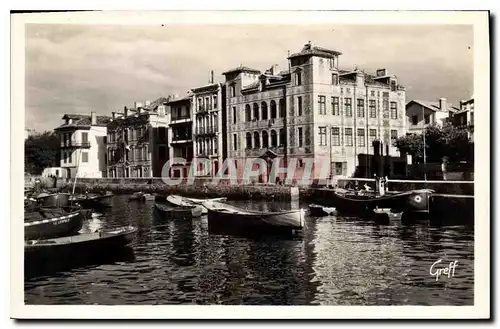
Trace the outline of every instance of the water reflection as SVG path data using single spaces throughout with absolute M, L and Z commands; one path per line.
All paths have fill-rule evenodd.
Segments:
M 462 226 L 450 227 L 433 227 L 424 222 L 411 225 L 392 220 L 386 225 L 351 217 L 338 217 L 306 218 L 304 231 L 298 236 L 279 239 L 272 237 L 241 237 L 225 234 L 210 234 L 206 217 L 182 220 L 166 220 L 154 216 L 153 203 L 128 203 L 127 196 L 116 196 L 114 207 L 102 216 L 86 222 L 83 229 L 91 230 L 131 224 L 139 227 L 136 239 L 131 245 L 132 257 L 124 257 L 97 264 L 88 264 L 25 281 L 26 303 L 99 304 L 223 304 L 295 305 L 308 304 L 338 305 L 473 305 L 474 271 L 474 231 Z M 429 267 L 440 257 L 444 262 L 459 261 L 455 277 L 437 280 L 429 275 Z M 262 211 L 273 211 L 298 207 L 296 203 L 234 202 L 244 207 Z M 304 209 L 308 204 L 299 203 Z

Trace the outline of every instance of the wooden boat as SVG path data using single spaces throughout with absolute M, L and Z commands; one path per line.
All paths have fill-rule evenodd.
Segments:
M 418 213 L 429 213 L 429 201 L 430 197 L 433 192 L 432 190 L 422 189 L 424 190 L 415 190 L 385 195 L 386 196 L 376 196 L 364 193 L 362 194 L 350 191 L 334 191 L 328 195 L 329 197 L 323 199 L 321 203 L 333 206 L 337 208 L 339 212 L 361 214 L 371 214 L 375 208 L 388 208 L 395 212 Z
M 75 194 L 70 196 L 70 202 L 75 202 L 79 204 L 84 208 L 90 209 L 97 208 L 107 207 L 111 207 L 112 201 L 114 194 L 110 192 L 102 193 L 91 194 L 87 193 L 83 194 Z
M 154 208 L 155 206 L 155 211 L 161 218 L 172 219 L 183 219 L 196 217 L 200 217 L 202 214 L 203 207 L 198 205 L 199 206 L 193 206 L 171 207 L 166 205 L 155 203 Z
M 95 257 L 96 255 L 108 253 L 112 250 L 123 247 L 130 243 L 133 239 L 136 232 L 137 228 L 130 226 L 104 230 L 98 232 L 79 234 L 57 238 L 41 240 L 29 240 L 25 242 L 25 263 L 32 261 L 43 263 L 45 261 L 55 260 L 62 261 L 69 258 L 86 256 Z
M 141 192 L 136 192 L 129 197 L 129 202 L 134 201 L 138 201 L 142 202 L 147 201 L 154 201 L 155 199 L 155 195 L 147 193 Z
M 338 214 L 335 207 L 326 207 L 321 205 L 315 204 L 310 204 L 309 207 L 309 211 L 310 215 L 315 217 L 330 216 Z
M 392 209 L 384 208 L 376 208 L 374 209 L 373 210 L 373 216 L 376 221 L 384 221 L 397 220 L 401 220 L 403 212 L 393 212 Z
M 204 203 L 209 202 L 222 202 L 227 200 L 227 198 L 219 198 L 203 199 L 189 198 L 177 195 L 171 195 L 166 198 L 167 202 L 175 206 L 191 206 L 200 205 L 203 207 L 202 212 L 203 215 L 208 214 L 208 210 L 204 205 Z
M 40 207 L 47 208 L 61 208 L 69 206 L 70 200 L 70 194 L 68 193 L 42 193 L 36 197 L 38 203 Z
M 52 209 L 48 208 L 46 209 L 40 209 L 37 211 L 25 213 L 25 221 L 24 225 L 25 235 L 25 240 L 31 240 L 53 238 L 70 235 L 74 234 L 79 231 L 82 227 L 85 216 L 83 212 L 79 210 L 74 211 L 69 213 L 61 209 Z
M 282 211 L 278 212 L 262 212 L 242 209 L 231 205 L 215 201 L 209 201 L 203 203 L 208 210 L 208 222 L 209 230 L 218 230 L 222 228 L 232 231 L 256 232 L 260 234 L 271 233 L 288 233 L 302 229 L 304 221 L 305 213 L 304 209 Z

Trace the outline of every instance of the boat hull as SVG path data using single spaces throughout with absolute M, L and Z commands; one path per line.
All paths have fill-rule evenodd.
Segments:
M 263 234 L 266 233 L 288 233 L 302 229 L 305 215 L 302 209 L 290 211 L 276 212 L 263 212 L 249 211 L 225 204 L 215 202 L 211 202 L 206 204 L 208 211 L 208 226 L 210 231 L 250 232 Z
M 200 217 L 202 215 L 202 211 L 203 207 L 199 206 L 181 207 L 177 207 L 173 208 L 165 205 L 155 204 L 155 210 L 158 215 L 162 218 L 167 219 L 184 219 L 196 217 Z
M 65 214 L 60 214 L 51 216 L 49 211 L 43 211 L 43 216 L 33 216 L 35 215 L 39 215 L 40 213 L 25 214 L 25 220 L 28 219 L 25 223 L 25 240 L 49 239 L 76 234 L 83 226 L 84 215 L 80 210 Z
M 100 194 L 90 195 L 73 195 L 70 197 L 70 201 L 80 204 L 83 208 L 90 209 L 111 207 L 114 195 L 112 194 L 98 195 Z
M 309 212 L 311 216 L 315 217 L 319 217 L 336 215 L 337 212 L 335 207 L 326 207 L 319 205 L 311 204 L 313 205 L 309 205 Z
M 45 208 L 61 208 L 69 206 L 70 200 L 70 194 L 68 193 L 54 193 L 56 194 L 51 194 L 42 196 L 37 198 L 39 206 Z

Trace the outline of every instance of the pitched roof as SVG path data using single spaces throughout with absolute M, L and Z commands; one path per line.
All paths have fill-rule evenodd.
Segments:
M 73 121 L 72 122 L 67 124 L 65 123 L 55 129 L 55 130 L 64 128 L 68 128 L 72 127 L 77 128 L 87 128 L 91 126 L 91 116 L 89 115 L 67 114 L 63 115 L 63 119 L 72 119 Z M 96 126 L 105 126 L 111 121 L 111 117 L 107 116 L 96 116 Z
M 439 100 L 438 102 L 434 102 L 418 100 L 411 100 L 411 101 L 407 103 L 406 107 L 407 107 L 413 102 L 418 104 L 424 107 L 436 112 L 439 111 L 443 111 L 440 107 Z M 450 103 L 447 102 L 446 105 L 447 105 L 447 109 L 445 110 L 452 112 L 457 112 L 459 109 L 455 107 Z
M 222 73 L 222 75 L 226 75 L 230 73 L 243 72 L 250 72 L 260 74 L 261 72 L 260 70 L 254 69 L 244 66 L 240 65 L 239 67 L 234 68 Z

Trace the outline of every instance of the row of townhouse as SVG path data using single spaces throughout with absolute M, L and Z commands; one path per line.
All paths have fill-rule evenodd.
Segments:
M 163 97 L 151 102 L 136 102 L 132 108 L 125 107 L 121 112 L 113 112 L 111 117 L 65 115 L 63 125 L 57 128 L 61 135 L 62 166 L 66 177 L 74 177 L 78 166 L 79 176 L 96 177 L 187 177 L 194 157 L 208 160 L 209 166 L 200 166 L 197 174 L 203 176 L 215 176 L 226 160 L 233 161 L 239 176 L 243 175 L 246 159 L 262 158 L 271 166 L 271 161 L 277 158 L 285 169 L 291 162 L 296 165 L 295 175 L 301 176 L 307 159 L 313 162 L 312 177 L 317 178 L 353 175 L 360 154 L 373 154 L 372 142 L 379 139 L 390 156 L 399 156 L 398 151 L 393 145 L 395 139 L 420 127 L 442 119 L 440 113 L 458 112 L 442 98 L 437 105 L 429 102 L 413 101 L 406 104 L 406 89 L 399 84 L 397 77 L 383 68 L 370 75 L 357 69 L 343 70 L 339 68 L 340 52 L 308 44 L 299 52 L 288 55 L 288 68 L 278 71 L 275 65 L 264 72 L 241 65 L 223 73 L 224 83 L 215 83 L 212 70 L 211 83 L 191 89 L 188 95 Z M 266 182 L 268 177 L 264 174 L 257 180 Z M 171 167 L 163 168 L 168 160 Z

